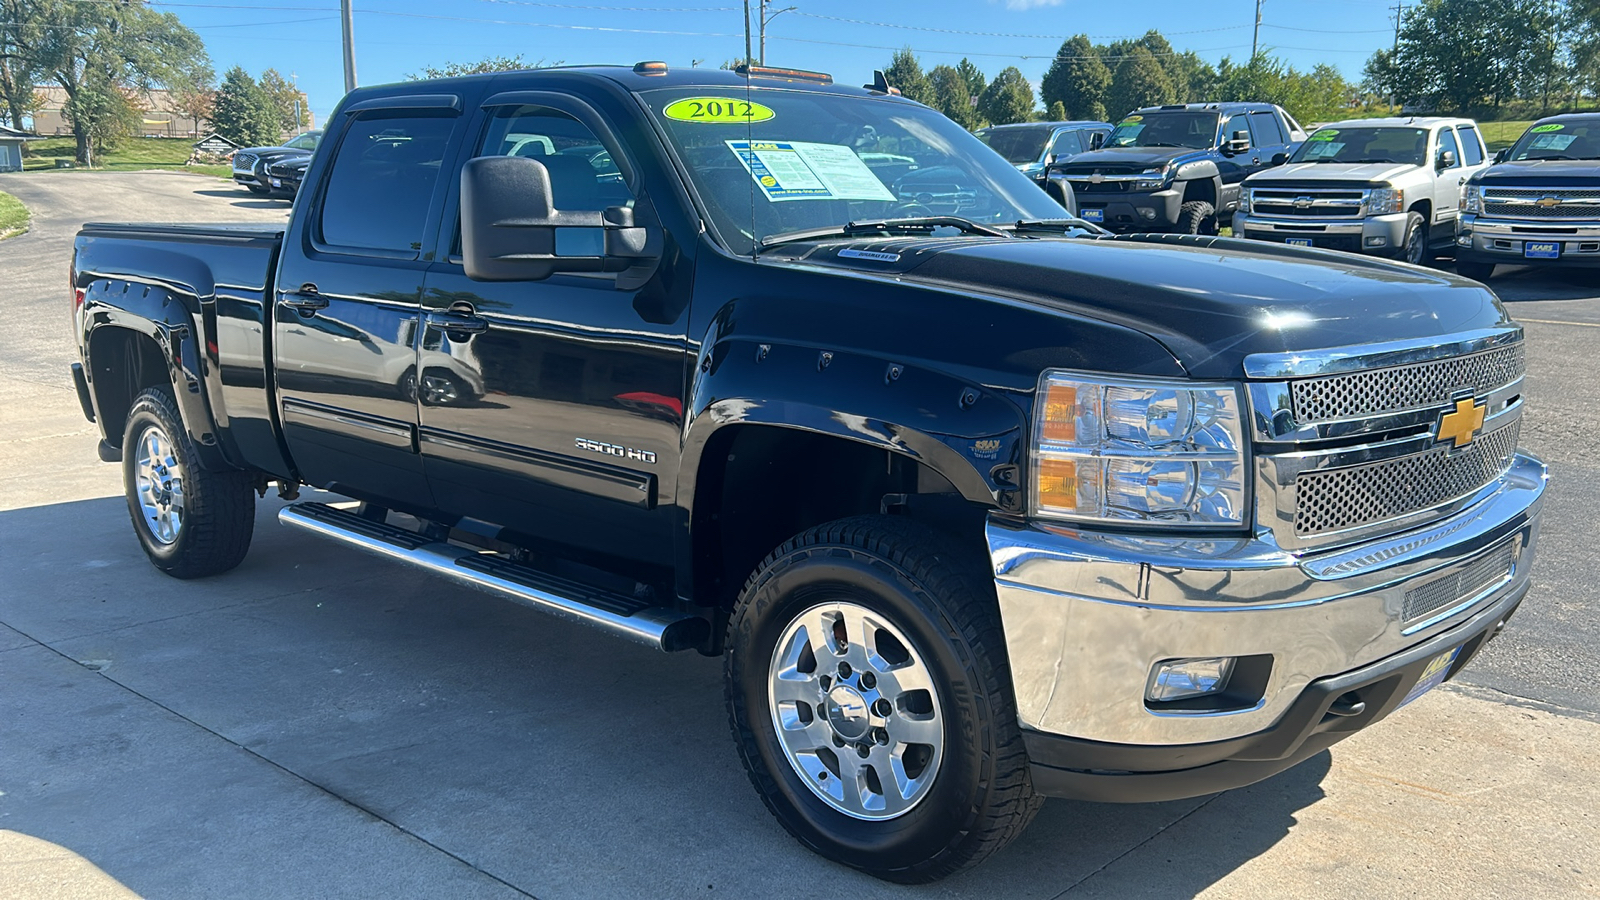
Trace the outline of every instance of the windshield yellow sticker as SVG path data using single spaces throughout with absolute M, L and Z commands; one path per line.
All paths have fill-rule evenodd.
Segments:
M 773 110 L 759 103 L 722 97 L 697 97 L 678 100 L 665 107 L 662 114 L 669 119 L 686 122 L 720 124 L 740 124 L 765 121 L 775 118 Z
M 1142 115 L 1128 115 L 1118 124 L 1136 123 L 1142 121 Z
M 1533 133 L 1540 133 L 1553 132 L 1562 130 L 1564 126 L 1558 123 L 1550 123 L 1552 124 L 1539 125 L 1529 129 Z

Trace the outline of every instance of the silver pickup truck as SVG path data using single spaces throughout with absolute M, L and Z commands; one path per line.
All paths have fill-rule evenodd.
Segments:
M 1455 118 L 1379 118 L 1334 123 L 1320 127 L 1281 164 L 1246 179 L 1233 225 L 1236 236 L 1298 245 L 1393 256 L 1414 264 L 1425 264 L 1436 250 L 1452 245 L 1462 186 L 1489 163 L 1476 122 Z

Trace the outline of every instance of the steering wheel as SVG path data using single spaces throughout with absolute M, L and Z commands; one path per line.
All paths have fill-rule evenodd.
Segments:
M 932 209 L 918 200 L 905 200 L 897 203 L 889 208 L 887 218 L 908 218 L 932 216 L 939 215 Z

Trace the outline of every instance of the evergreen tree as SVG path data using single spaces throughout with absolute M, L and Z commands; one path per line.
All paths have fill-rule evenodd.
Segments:
M 1105 95 L 1112 81 L 1112 74 L 1086 35 L 1077 35 L 1062 44 L 1041 85 L 1041 94 L 1048 104 L 1061 103 L 1067 111 L 1067 117 L 1072 119 L 1103 120 L 1105 116 Z
M 1065 105 L 1058 100 L 1050 104 L 1049 108 L 1046 114 L 1046 121 L 1063 121 L 1068 120 L 1069 115 Z
M 928 77 L 934 96 L 933 106 L 965 129 L 972 130 L 980 125 L 980 118 L 973 98 L 968 90 L 968 83 L 957 68 L 941 64 L 930 71 Z
M 980 100 L 979 107 L 985 118 L 993 125 L 1009 124 L 1029 121 L 1032 117 L 1034 106 L 1034 93 L 1031 85 L 1016 67 L 1007 67 L 998 74 L 985 90 Z
M 1134 45 L 1118 64 L 1108 95 L 1108 110 L 1119 118 L 1139 108 L 1173 102 L 1173 86 L 1166 73 L 1150 50 L 1141 45 Z
M 215 132 L 243 147 L 276 145 L 281 138 L 280 122 L 271 100 L 252 77 L 240 67 L 236 66 L 227 72 L 215 98 L 212 111 L 209 117 Z
M 884 71 L 889 85 L 897 89 L 907 98 L 930 106 L 935 104 L 933 88 L 913 51 L 907 48 L 896 52 L 893 56 L 890 64 Z
M 287 79 L 274 69 L 268 68 L 262 75 L 258 83 L 277 119 L 279 131 L 285 133 L 296 133 L 304 120 L 306 107 L 304 97 Z M 297 114 L 297 100 L 299 105 Z
M 976 98 L 981 97 L 987 86 L 987 78 L 978 67 L 964 57 L 957 65 L 956 69 L 966 83 L 967 91 L 970 97 Z

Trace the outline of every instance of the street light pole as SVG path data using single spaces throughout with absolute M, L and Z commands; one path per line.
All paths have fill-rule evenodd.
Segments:
M 1262 20 L 1262 6 L 1263 0 L 1256 0 L 1256 11 L 1252 42 L 1252 47 L 1251 62 L 1253 63 L 1256 57 L 1258 51 L 1259 31 Z
M 353 39 L 353 17 L 352 0 L 341 0 L 344 74 L 345 89 L 348 94 L 356 88 L 356 69 Z

